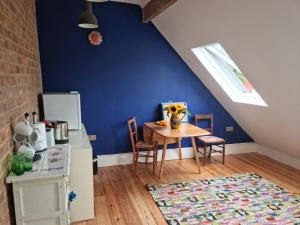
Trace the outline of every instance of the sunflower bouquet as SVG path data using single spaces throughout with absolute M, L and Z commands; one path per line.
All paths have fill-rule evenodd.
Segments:
M 191 116 L 191 115 L 187 109 L 183 104 L 170 104 L 170 105 L 165 107 L 164 110 L 165 111 L 167 111 L 167 114 L 168 118 L 171 114 L 170 121 L 171 128 L 176 129 L 178 129 L 180 126 L 182 120 L 186 115 Z

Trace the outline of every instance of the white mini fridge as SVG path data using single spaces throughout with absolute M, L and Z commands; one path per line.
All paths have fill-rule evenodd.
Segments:
M 75 130 L 82 129 L 81 115 L 80 94 L 77 92 L 69 92 L 67 93 L 47 93 L 43 94 L 44 115 L 46 120 L 58 120 L 67 121 L 68 123 L 68 128 L 71 130 Z

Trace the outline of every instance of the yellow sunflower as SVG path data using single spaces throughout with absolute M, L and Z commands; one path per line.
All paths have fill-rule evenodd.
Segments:
M 185 108 L 183 104 L 177 104 L 176 106 L 178 111 L 179 111 Z
M 179 112 L 178 111 L 177 105 L 173 104 L 169 106 L 169 112 L 174 115 L 175 115 Z
M 191 116 L 191 115 L 187 109 L 184 104 L 171 104 L 167 106 L 162 110 L 167 111 L 167 115 L 169 118 L 170 114 L 178 116 L 178 115 L 182 115 L 184 116 L 186 115 Z

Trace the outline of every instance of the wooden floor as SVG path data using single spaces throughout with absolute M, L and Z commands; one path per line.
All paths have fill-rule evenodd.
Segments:
M 100 168 L 98 175 L 94 177 L 95 185 L 95 202 L 96 218 L 92 220 L 73 224 L 80 225 L 137 225 L 141 224 L 154 225 L 166 225 L 164 218 L 145 187 L 147 183 L 153 184 L 187 180 L 209 178 L 219 176 L 229 175 L 247 172 L 254 172 L 262 176 L 294 193 L 300 194 L 300 171 L 280 163 L 257 153 L 246 153 L 248 154 L 230 155 L 226 156 L 226 161 L 225 166 L 216 160 L 221 160 L 221 157 L 212 157 L 211 162 L 202 168 L 202 174 L 197 174 L 197 167 L 195 161 L 191 159 L 168 161 L 165 162 L 165 167 L 162 179 L 158 179 L 158 176 L 152 174 L 151 166 L 140 163 L 135 171 L 130 165 Z

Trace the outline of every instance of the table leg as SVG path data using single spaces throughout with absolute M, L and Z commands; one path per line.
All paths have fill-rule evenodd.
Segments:
M 178 142 L 179 154 L 179 159 L 182 160 L 182 149 L 181 142 L 181 138 L 178 138 Z
M 162 156 L 160 170 L 159 174 L 159 178 L 161 178 L 163 171 L 163 167 L 165 159 L 166 152 L 167 148 L 167 139 L 168 138 L 164 137 L 164 143 Z
M 198 168 L 199 173 L 201 173 L 200 165 L 199 162 L 198 151 L 196 147 L 195 140 L 195 138 L 193 137 L 191 137 L 192 146 L 194 153 L 196 161 Z

